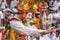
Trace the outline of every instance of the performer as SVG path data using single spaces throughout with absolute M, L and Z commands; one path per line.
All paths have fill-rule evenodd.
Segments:
M 28 28 L 23 25 L 22 20 L 23 18 L 22 17 L 23 17 L 23 13 L 22 12 L 14 16 L 14 18 L 11 19 L 10 24 L 13 29 L 17 30 L 19 33 L 24 33 L 24 34 L 31 35 L 32 36 L 32 33 L 34 36 L 37 36 L 39 33 L 37 32 L 37 29 L 31 29 L 31 28 Z M 35 33 L 36 35 L 34 35 Z M 19 26 L 21 26 L 19 27 Z M 16 24 L 17 23 L 17 24 Z M 21 29 L 20 29 L 21 28 Z M 36 32 L 36 33 L 35 32 Z M 34 34 L 33 33 L 34 33 Z
M 48 33 L 52 30 L 45 31 L 47 30 L 43 30 L 33 29 L 29 28 L 24 25 L 23 25 L 22 21 L 23 17 L 22 19 L 23 15 L 23 11 L 19 11 L 21 12 L 16 15 L 15 16 L 15 17 L 10 20 L 10 24 L 13 29 L 18 33 L 21 34 L 25 34 L 30 36 L 39 37 L 40 36 L 40 32 L 43 32 Z

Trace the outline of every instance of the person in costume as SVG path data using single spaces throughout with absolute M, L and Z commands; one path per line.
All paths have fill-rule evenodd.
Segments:
M 42 30 L 35 29 L 29 28 L 22 23 L 23 17 L 24 14 L 22 10 L 20 10 L 18 14 L 13 17 L 10 21 L 11 28 L 15 30 L 18 34 L 22 34 L 20 36 L 24 35 L 23 36 L 27 35 L 35 37 L 39 37 L 40 36 L 40 32 L 42 32 L 49 33 L 51 30 L 50 31 Z M 18 39 L 21 40 L 26 40 L 24 36 L 22 39 Z

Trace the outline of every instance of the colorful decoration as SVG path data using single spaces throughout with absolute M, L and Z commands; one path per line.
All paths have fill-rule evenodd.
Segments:
M 24 6 L 24 10 L 29 10 L 29 9 L 27 2 Z
M 23 14 L 25 12 L 22 10 L 17 9 L 19 13 L 19 14 Z
M 3 36 L 6 32 L 6 29 L 4 28 L 3 32 L 2 30 L 2 34 Z
M 32 7 L 32 2 L 28 2 L 28 7 Z
M 37 12 L 40 12 L 40 8 L 37 8 Z
M 36 5 L 33 5 L 33 8 L 35 12 L 40 12 L 40 8 Z
M 9 35 L 10 31 L 10 26 L 6 26 L 2 32 L 2 40 L 10 40 L 10 33 Z
M 24 10 L 30 10 L 30 7 L 31 9 L 33 5 L 32 2 L 29 2 L 24 5 Z
M 33 5 L 34 12 L 35 10 L 36 12 L 37 7 L 38 9 L 37 5 Z
M 33 5 L 33 9 L 37 9 L 38 8 L 37 5 Z
M 6 37 L 5 33 L 6 35 L 6 29 L 4 28 L 2 32 L 2 36 L 1 40 L 5 40 L 5 35 Z
M 6 28 L 5 40 L 10 40 L 10 26 L 8 25 L 4 28 Z

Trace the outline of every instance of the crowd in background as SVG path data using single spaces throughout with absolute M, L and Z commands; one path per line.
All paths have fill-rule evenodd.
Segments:
M 3 35 L 3 38 L 5 38 L 4 40 L 6 39 L 9 40 L 9 39 L 7 35 L 9 34 L 7 34 L 8 33 L 8 31 L 10 32 L 9 30 L 10 30 L 10 20 L 11 20 L 11 18 L 13 18 L 15 15 L 18 15 L 19 13 L 25 16 L 22 17 L 23 24 L 26 25 L 27 27 L 30 27 L 30 28 L 37 28 L 38 29 L 46 30 L 50 28 L 55 31 L 48 34 L 41 33 L 40 37 L 37 40 L 60 40 L 60 0 L 38 0 L 38 1 L 37 0 L 34 0 L 34 2 L 31 2 L 30 1 L 26 3 L 24 3 L 24 1 L 21 1 L 21 0 L 0 0 L 0 32 L 2 32 Z M 1 36 L 0 38 L 2 40 L 2 36 L 1 33 L 0 34 Z M 36 40 L 35 38 L 31 40 Z M 14 34 L 11 34 L 11 35 L 14 35 Z M 4 37 L 7 36 L 7 38 Z M 5 31 L 7 31 L 7 33 Z M 15 40 L 17 40 L 16 38 Z M 18 40 L 20 40 L 19 38 Z M 30 37 L 29 38 L 30 39 Z M 28 5 L 27 4 L 28 4 Z M 8 30 L 8 31 L 7 30 Z M 5 34 L 5 35 L 4 34 Z M 15 35 L 16 36 L 16 35 Z

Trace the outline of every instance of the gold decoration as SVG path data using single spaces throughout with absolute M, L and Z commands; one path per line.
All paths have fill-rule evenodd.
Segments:
M 24 10 L 29 10 L 29 9 L 27 2 L 24 6 Z

